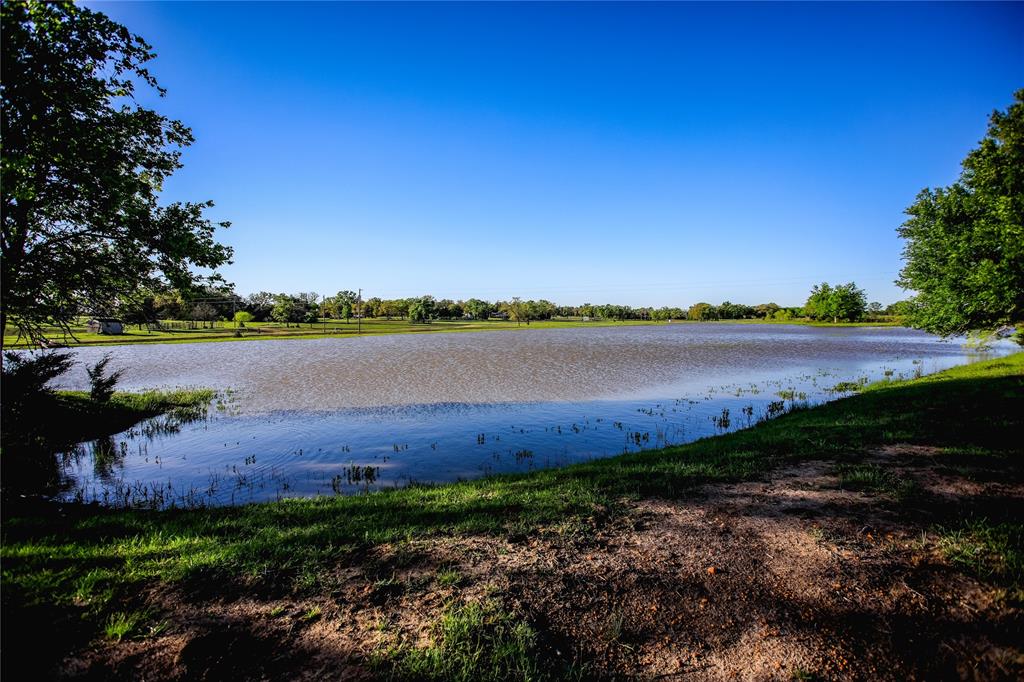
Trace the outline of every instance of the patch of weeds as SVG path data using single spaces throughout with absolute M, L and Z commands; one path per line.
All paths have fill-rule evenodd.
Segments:
M 437 577 L 437 582 L 440 587 L 456 587 L 462 582 L 463 578 L 461 574 L 454 568 L 447 568 L 438 572 Z
M 156 637 L 166 632 L 170 626 L 170 622 L 163 620 L 156 623 L 149 625 L 142 636 L 145 637 Z
M 132 634 L 145 619 L 145 614 L 141 612 L 116 612 L 109 615 L 104 625 L 104 632 L 106 637 L 119 642 Z
M 277 606 L 273 607 L 269 613 L 270 617 L 277 618 L 281 616 L 286 612 L 286 608 L 282 604 Z
M 792 671 L 790 678 L 791 680 L 805 682 L 813 682 L 816 678 L 814 673 L 807 671 L 800 667 L 795 667 Z
M 320 581 L 319 576 L 316 572 L 305 570 L 297 575 L 294 579 L 294 585 L 295 589 L 301 592 L 313 592 L 318 586 Z
M 835 531 L 818 526 L 813 526 L 809 532 L 813 539 L 819 544 L 828 544 L 839 545 L 844 542 L 844 537 Z
M 320 606 L 316 605 L 307 610 L 301 617 L 301 620 L 308 622 L 312 622 L 318 620 L 322 614 L 322 610 Z
M 859 392 L 867 383 L 867 377 L 863 377 L 855 381 L 847 381 L 839 382 L 827 390 L 834 393 L 848 393 Z
M 606 642 L 610 644 L 621 641 L 625 628 L 625 614 L 622 609 L 616 608 L 610 613 L 604 628 L 603 635 Z
M 1019 591 L 1024 589 L 1024 524 L 1011 522 L 993 523 L 985 519 L 973 519 L 956 528 L 938 528 L 938 548 L 951 563 L 985 579 L 991 579 L 1014 586 Z
M 887 494 L 891 495 L 898 500 L 902 500 L 912 496 L 917 490 L 916 484 L 911 480 L 901 477 L 889 470 L 876 464 L 862 464 L 840 464 L 837 468 L 836 472 L 839 477 L 840 487 L 844 489 Z
M 480 681 L 540 680 L 552 677 L 538 655 L 536 631 L 517 615 L 503 610 L 498 600 L 493 599 L 482 602 L 451 603 L 432 628 L 430 645 L 420 649 L 405 642 L 399 642 L 376 652 L 372 660 L 376 666 L 386 669 L 396 679 Z
M 92 607 L 101 607 L 113 598 L 113 590 L 110 585 L 111 577 L 108 571 L 101 569 L 94 569 L 80 578 L 75 585 L 74 601 L 79 604 L 88 605 Z
M 396 596 L 402 592 L 405 588 L 404 582 L 394 576 L 391 577 L 379 579 L 374 582 L 370 596 L 371 601 L 376 604 L 382 604 L 388 601 L 391 597 Z

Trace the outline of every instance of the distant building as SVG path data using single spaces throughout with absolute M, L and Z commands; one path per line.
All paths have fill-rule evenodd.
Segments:
M 123 334 L 123 324 L 121 320 L 114 318 L 95 318 L 89 320 L 87 324 L 87 329 L 90 333 L 116 335 Z

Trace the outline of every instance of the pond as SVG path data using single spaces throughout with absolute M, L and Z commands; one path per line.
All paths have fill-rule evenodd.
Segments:
M 159 417 L 111 438 L 84 444 L 62 455 L 69 485 L 64 498 L 110 504 L 160 507 L 235 504 L 297 496 L 346 494 L 415 482 L 439 482 L 554 466 L 685 442 L 747 426 L 801 404 L 814 404 L 846 395 L 836 384 L 927 374 L 978 358 L 957 342 L 902 328 L 886 328 L 687 323 L 658 325 L 385 336 L 336 339 L 184 344 L 152 344 L 76 349 L 78 364 L 62 381 L 61 388 L 87 388 L 85 367 L 110 352 L 112 369 L 124 368 L 121 390 L 184 386 L 212 387 L 223 392 L 205 420 L 183 424 Z M 996 347 L 991 353 L 1007 353 L 1009 345 Z

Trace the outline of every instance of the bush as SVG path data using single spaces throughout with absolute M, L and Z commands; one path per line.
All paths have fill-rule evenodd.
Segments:
M 8 351 L 4 353 L 4 360 L 2 368 L 3 418 L 6 425 L 12 424 L 12 419 L 16 419 L 39 402 L 52 398 L 53 392 L 46 385 L 53 379 L 67 372 L 74 363 L 72 355 L 66 352 L 44 352 L 37 354 L 20 354 Z
M 108 403 L 113 394 L 115 387 L 123 374 L 123 370 L 119 370 L 110 374 L 109 376 L 105 376 L 106 368 L 111 359 L 111 355 L 106 355 L 94 365 L 86 370 L 90 380 L 90 398 L 97 403 Z

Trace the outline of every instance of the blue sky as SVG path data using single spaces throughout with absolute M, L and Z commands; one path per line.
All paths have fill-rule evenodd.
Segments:
M 540 4 L 128 3 L 88 2 L 150 41 L 158 55 L 151 68 L 169 95 L 142 101 L 191 126 L 197 139 L 163 194 L 166 200 L 215 200 L 211 217 L 233 221 L 221 238 L 235 248 L 234 264 L 223 271 L 239 292 L 364 290 L 364 295 L 550 299 L 563 304 L 611 302 L 635 305 L 687 305 L 697 301 L 802 304 L 812 283 L 856 281 L 872 299 L 887 303 L 905 296 L 893 283 L 902 262 L 896 229 L 920 188 L 952 183 L 965 153 L 983 136 L 990 111 L 1007 106 L 1024 81 L 1024 4 Z

